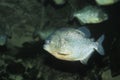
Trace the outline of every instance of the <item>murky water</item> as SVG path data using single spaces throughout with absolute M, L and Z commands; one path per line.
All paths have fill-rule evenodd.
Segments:
M 53 31 L 62 26 L 63 27 L 68 27 L 81 26 L 81 24 L 75 20 L 71 21 L 71 16 L 73 10 L 74 12 L 74 7 L 77 9 L 81 8 L 84 6 L 89 4 L 96 5 L 94 1 L 88 0 L 83 0 L 79 1 L 75 0 L 69 0 L 70 2 L 63 5 L 58 6 L 54 4 L 51 0 L 44 0 L 47 1 L 43 4 L 42 5 L 42 0 L 22 0 L 24 1 L 16 0 L 1 0 L 0 3 L 0 28 L 3 32 L 2 27 L 7 28 L 5 31 L 10 38 L 8 38 L 8 42 L 4 46 L 0 46 L 0 80 L 120 80 L 119 76 L 120 72 L 120 49 L 119 51 L 120 45 L 120 28 L 119 30 L 120 24 L 120 2 L 112 5 L 106 6 L 99 6 L 108 14 L 109 18 L 109 19 L 101 23 L 95 24 L 88 24 L 84 25 L 86 26 L 90 29 L 93 38 L 94 36 L 96 41 L 103 33 L 105 35 L 105 39 L 103 43 L 103 46 L 105 50 L 105 56 L 100 56 L 96 51 L 94 56 L 92 56 L 87 65 L 84 65 L 79 62 L 81 61 L 72 62 L 59 60 L 54 57 L 47 52 L 43 50 L 43 48 L 44 40 L 37 36 L 33 36 L 34 31 L 37 29 L 42 32 L 45 35 L 49 33 L 49 31 L 53 29 Z M 44 13 L 41 11 L 45 11 Z M 69 4 L 71 3 L 72 5 Z

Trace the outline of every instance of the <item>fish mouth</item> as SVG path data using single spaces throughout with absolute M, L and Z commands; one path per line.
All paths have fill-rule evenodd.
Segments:
M 57 54 L 66 56 L 70 54 L 68 54 L 58 52 Z
M 57 53 L 60 55 L 64 55 L 65 56 L 69 54 L 63 54 Z
M 47 44 L 43 45 L 43 49 L 47 51 L 49 51 L 49 49 L 47 45 L 45 45 Z
M 50 53 L 50 54 L 55 55 L 64 56 L 68 56 L 70 54 L 63 53 L 56 51 L 50 50 L 48 46 L 49 45 L 44 44 L 46 45 L 43 45 L 43 49 Z

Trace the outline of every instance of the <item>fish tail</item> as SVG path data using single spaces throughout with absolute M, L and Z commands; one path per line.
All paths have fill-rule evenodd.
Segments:
M 102 45 L 103 42 L 105 37 L 103 34 L 97 41 L 96 43 L 97 47 L 95 48 L 97 52 L 101 55 L 104 55 L 104 49 Z

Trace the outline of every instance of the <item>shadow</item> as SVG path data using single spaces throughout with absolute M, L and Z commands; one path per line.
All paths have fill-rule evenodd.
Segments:
M 46 52 L 47 56 L 44 61 L 44 64 L 50 67 L 63 72 L 74 73 L 78 73 L 83 76 L 85 76 L 88 70 L 92 70 L 90 69 L 94 66 L 90 65 L 92 66 L 88 65 L 84 65 L 79 61 L 72 61 L 74 62 L 70 61 L 66 61 L 57 59 L 53 56 Z
M 38 41 L 36 42 L 26 42 L 24 43 L 22 48 L 20 48 L 16 56 L 16 58 L 28 59 L 31 58 L 37 58 L 35 57 L 39 54 L 42 54 L 43 50 L 42 45 L 43 45 L 43 41 Z
M 111 51 L 109 57 L 110 55 L 110 63 L 111 73 L 113 77 L 114 77 L 120 74 L 120 61 L 119 63 L 120 59 L 120 49 L 119 51 L 120 45 L 120 37 L 118 38 L 117 38 L 113 45 L 115 47 L 112 47 Z

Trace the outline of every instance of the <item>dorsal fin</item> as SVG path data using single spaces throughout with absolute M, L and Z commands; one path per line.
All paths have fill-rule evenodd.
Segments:
M 85 37 L 90 37 L 91 35 L 91 34 L 88 28 L 85 27 L 82 27 L 78 28 L 78 29 L 85 34 Z

